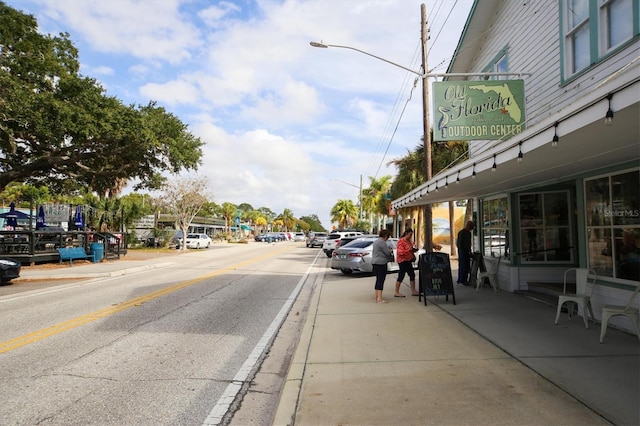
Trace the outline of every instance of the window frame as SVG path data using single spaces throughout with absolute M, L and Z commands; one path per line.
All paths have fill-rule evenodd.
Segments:
M 519 193 L 517 197 L 518 207 L 517 211 L 518 219 L 518 231 L 520 250 L 520 263 L 524 265 L 549 264 L 574 264 L 576 256 L 576 250 L 574 246 L 573 223 L 571 192 L 565 188 L 560 190 L 536 191 Z M 559 194 L 563 194 L 566 201 L 566 210 L 564 214 L 566 218 L 566 223 L 551 223 L 550 218 L 546 213 L 549 211 L 545 202 L 545 197 Z M 523 197 L 536 196 L 542 197 L 539 207 L 540 215 L 529 220 L 523 218 Z M 550 236 L 557 235 L 557 241 L 562 240 L 562 229 L 565 234 L 566 249 L 569 257 L 565 259 L 552 259 L 552 251 L 556 256 L 564 248 L 561 246 L 550 248 L 546 246 Z
M 483 219 L 480 225 L 480 250 L 485 257 L 496 257 L 495 254 L 502 258 L 509 259 L 511 255 L 510 250 L 511 245 L 510 236 L 510 213 L 511 209 L 510 202 L 510 197 L 507 195 L 500 195 L 495 197 L 480 199 L 481 212 Z M 494 218 L 492 212 L 491 204 L 499 203 L 497 208 L 502 200 L 505 209 L 502 216 L 498 215 Z M 494 242 L 496 235 L 499 240 L 504 239 L 504 243 L 495 245 Z
M 497 53 L 496 55 L 483 70 L 482 72 L 486 73 L 497 72 L 508 72 L 509 70 L 508 46 L 506 46 Z M 483 76 L 483 80 L 505 80 L 509 78 L 509 76 L 492 76 L 487 75 Z M 504 70 L 500 70 L 500 65 L 504 63 Z
M 636 234 L 636 240 L 640 239 L 640 201 L 636 200 L 637 205 L 623 211 L 630 213 L 628 217 L 633 218 L 628 223 L 617 214 L 612 213 L 616 210 L 616 204 L 621 205 L 620 200 L 616 201 L 615 177 L 634 173 L 638 173 L 638 182 L 640 182 L 640 167 L 636 167 L 591 177 L 584 179 L 583 186 L 585 205 L 584 211 L 585 217 L 586 253 L 587 263 L 590 268 L 595 270 L 599 276 L 617 280 L 635 280 L 631 278 L 625 278 L 622 272 L 621 243 L 624 234 L 629 231 Z M 594 202 L 590 195 L 593 188 L 589 183 L 603 182 L 606 178 L 607 184 L 607 200 L 602 199 L 599 203 Z M 597 190 L 598 194 L 602 194 L 602 190 Z
M 622 49 L 640 35 L 640 0 L 582 0 L 588 3 L 588 17 L 577 23 L 570 28 L 570 20 L 571 0 L 559 0 L 560 7 L 559 20 L 560 36 L 561 76 L 563 83 L 580 75 L 619 50 Z M 630 36 L 609 47 L 606 46 L 608 35 L 609 25 L 607 19 L 609 15 L 610 7 L 618 1 L 631 1 L 631 7 L 633 12 L 630 17 L 632 32 Z M 573 43 L 574 37 L 581 30 L 588 30 L 588 58 L 587 63 L 579 68 L 575 68 L 575 55 Z

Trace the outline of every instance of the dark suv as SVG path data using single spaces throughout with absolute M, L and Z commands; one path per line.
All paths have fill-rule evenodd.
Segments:
M 311 232 L 307 235 L 306 242 L 306 246 L 311 248 L 316 247 L 322 247 L 323 244 L 327 236 L 327 233 L 319 232 Z

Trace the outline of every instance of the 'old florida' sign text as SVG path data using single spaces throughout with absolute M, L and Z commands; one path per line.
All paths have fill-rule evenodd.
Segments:
M 476 81 L 438 82 L 433 83 L 433 97 L 435 116 L 434 140 L 438 141 L 455 140 L 491 140 L 500 139 L 505 140 L 525 129 L 524 84 L 523 80 L 481 80 Z

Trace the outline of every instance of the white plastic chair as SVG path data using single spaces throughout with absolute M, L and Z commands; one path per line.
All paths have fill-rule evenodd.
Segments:
M 597 276 L 595 271 L 591 269 L 579 268 L 572 268 L 565 271 L 564 278 L 563 294 L 558 297 L 558 302 L 555 323 L 557 326 L 561 311 L 562 305 L 567 302 L 567 309 L 570 320 L 573 313 L 573 303 L 575 303 L 581 310 L 585 327 L 588 328 L 588 314 L 590 314 L 592 320 L 595 324 L 595 320 L 591 303 L 591 295 L 595 286 Z M 567 294 L 567 276 L 571 271 L 575 271 L 576 281 L 576 294 Z M 589 273 L 593 277 L 590 283 L 588 280 Z M 590 290 L 587 288 L 589 283 L 591 286 Z
M 486 272 L 479 272 L 477 277 L 476 284 L 476 291 L 481 288 L 484 282 L 484 278 L 488 279 L 495 292 L 497 292 L 497 274 L 501 258 L 499 255 L 497 258 L 492 258 L 495 260 L 492 265 L 490 269 L 488 267 Z
M 640 285 L 639 283 L 625 306 L 617 305 L 605 305 L 602 310 L 600 343 L 602 343 L 607 330 L 609 318 L 618 315 L 623 315 L 631 320 L 635 327 L 638 338 L 640 339 L 640 329 L 639 325 L 640 319 L 640 313 L 639 309 L 631 307 L 633 301 L 640 291 Z

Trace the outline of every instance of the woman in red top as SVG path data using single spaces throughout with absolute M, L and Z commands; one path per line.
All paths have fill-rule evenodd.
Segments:
M 413 296 L 419 296 L 415 286 L 415 274 L 413 266 L 414 253 L 416 250 L 412 242 L 413 232 L 411 229 L 407 229 L 398 241 L 397 248 L 396 260 L 399 265 L 399 272 L 395 287 L 395 297 L 406 297 L 400 293 L 400 286 L 406 272 L 410 279 L 410 285 Z

